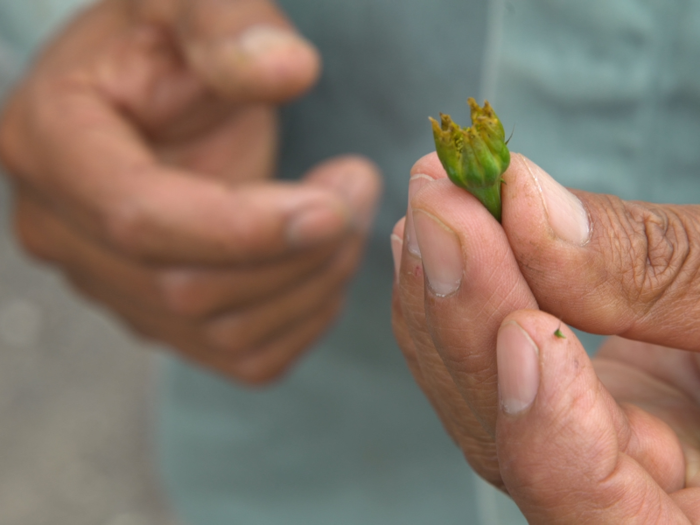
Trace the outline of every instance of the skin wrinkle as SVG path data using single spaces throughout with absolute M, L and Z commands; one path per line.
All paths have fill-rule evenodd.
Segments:
M 669 238 L 670 233 L 675 232 L 680 221 L 669 220 L 671 227 L 661 230 L 665 235 L 659 235 L 658 226 L 654 227 L 649 223 L 665 225 L 666 219 L 658 216 L 659 208 L 649 210 L 639 203 L 629 203 L 608 196 L 595 217 L 603 225 L 602 232 L 609 232 L 604 241 L 608 244 L 606 264 L 596 264 L 600 267 L 617 268 L 617 275 L 610 272 L 599 280 L 596 289 L 601 286 L 611 286 L 611 283 L 620 282 L 619 290 L 612 290 L 605 295 L 619 298 L 625 302 L 612 310 L 616 312 L 628 312 L 626 316 L 618 318 L 616 333 L 625 334 L 639 326 L 640 322 L 653 313 L 653 305 L 671 289 L 676 289 L 672 285 L 684 272 L 682 268 L 687 264 L 687 259 L 678 258 L 679 253 L 677 249 L 660 254 L 671 259 L 660 258 L 654 247 L 664 242 L 682 245 L 687 233 L 683 236 L 676 234 Z M 699 271 L 694 263 L 693 272 Z M 662 277 L 653 278 L 654 273 Z M 649 262 L 655 264 L 650 269 Z M 683 227 L 681 231 L 688 231 Z
M 639 320 L 639 324 L 648 324 L 652 326 L 664 325 L 667 333 L 685 333 L 688 341 L 692 340 L 692 333 L 700 334 L 700 328 L 695 328 L 688 326 L 683 317 L 677 313 L 685 310 L 683 303 L 688 302 L 687 309 L 691 311 L 695 309 L 696 305 L 695 295 L 698 287 L 693 284 L 700 273 L 700 253 L 690 240 L 689 232 L 697 229 L 697 224 L 692 215 L 690 219 L 683 220 L 683 216 L 676 213 L 672 209 L 670 224 L 665 236 L 660 242 L 665 240 L 673 246 L 673 251 L 661 274 L 663 279 L 656 278 L 662 283 L 655 285 L 658 289 L 653 292 L 654 296 L 646 313 Z M 662 305 L 669 304 L 673 306 L 669 309 L 664 309 Z M 692 346 L 684 345 L 689 349 L 697 348 Z M 669 240 L 669 231 L 674 234 Z M 655 266 L 663 266 L 657 262 Z M 655 286 L 652 278 L 651 286 Z M 656 262 L 652 258 L 650 263 Z
M 656 392 L 654 398 L 665 399 L 669 397 L 677 397 L 679 402 L 694 405 L 692 396 L 676 387 L 665 379 L 657 377 L 650 373 L 640 369 L 630 369 L 629 366 L 614 360 L 598 358 L 595 362 L 596 368 L 602 372 L 602 380 L 606 377 L 605 372 L 613 368 L 621 368 L 626 369 L 628 373 L 634 373 L 639 374 L 639 380 L 643 379 L 650 383 L 647 389 L 651 392 Z M 642 411 L 669 426 L 674 435 L 678 437 L 679 446 L 688 445 L 697 448 L 700 442 L 699 437 L 688 435 L 683 428 L 664 417 L 658 416 L 659 406 L 641 402 L 631 403 L 626 403 L 618 393 L 617 398 L 623 410 L 623 414 L 627 418 L 627 410 L 626 405 L 633 409 Z M 633 438 L 639 440 L 634 433 L 634 428 L 629 428 L 630 434 L 626 442 L 624 438 L 620 441 L 622 451 L 627 453 Z M 648 449 L 650 443 L 645 443 Z M 665 394 L 659 390 L 666 390 Z M 629 377 L 630 381 L 635 379 Z
M 567 429 L 571 426 L 568 422 L 570 412 L 572 411 L 578 414 L 582 413 L 577 409 L 571 410 L 571 407 L 584 404 L 588 406 L 584 413 L 595 416 L 595 409 L 600 397 L 600 390 L 598 387 L 591 396 L 589 391 L 571 397 L 572 400 L 561 404 L 559 410 L 553 412 L 553 415 L 547 417 L 549 420 L 558 422 L 551 430 L 550 436 L 559 436 L 567 434 Z M 596 444 L 588 444 L 589 448 L 602 450 L 599 455 L 607 455 L 605 451 L 610 447 L 606 444 L 600 445 L 598 444 L 610 440 L 611 434 L 602 428 L 597 434 L 587 434 L 588 436 L 595 435 L 596 437 L 590 440 Z M 577 457 L 580 453 L 580 449 L 577 443 L 573 440 L 564 440 L 567 446 L 568 453 L 566 457 Z M 587 425 L 593 428 L 600 426 L 595 421 L 598 417 L 590 417 L 591 424 Z M 596 483 L 601 479 L 591 477 L 589 481 Z M 562 470 L 568 470 L 568 465 L 561 465 Z M 617 434 L 612 434 L 618 443 L 619 438 Z M 556 439 L 552 441 L 560 442 L 562 440 Z
M 515 283 L 504 295 L 500 293 L 505 285 L 499 277 L 501 275 L 499 265 L 489 274 L 489 284 L 492 279 L 496 279 L 498 284 L 485 302 L 484 308 L 476 314 L 474 319 L 464 318 L 465 326 L 470 327 L 477 319 L 483 324 L 490 324 L 495 319 L 500 323 L 501 319 L 495 317 L 506 310 L 501 307 L 508 304 L 517 304 L 519 301 L 510 301 L 518 287 Z M 480 356 L 479 351 L 463 355 L 464 359 L 453 358 L 459 352 L 450 351 L 446 353 L 450 356 L 447 363 L 448 368 L 453 368 L 463 373 L 480 375 L 489 370 L 495 361 L 495 357 L 484 366 L 476 369 L 470 364 L 464 364 L 474 357 Z M 440 333 L 444 331 L 455 331 L 458 340 L 467 340 L 472 328 L 454 329 L 450 327 L 445 327 L 440 324 L 439 316 L 428 325 L 434 327 L 430 335 L 438 341 Z M 485 320 L 478 319 L 484 311 L 490 311 Z M 459 348 L 444 346 L 451 350 L 459 350 Z M 467 337 L 461 337 L 462 333 L 467 334 Z M 501 298 L 495 302 L 494 298 Z M 433 297 L 430 301 L 436 301 Z M 497 384 L 497 378 L 493 381 Z M 495 373 L 490 375 L 495 376 Z
M 639 270 L 639 278 L 635 283 L 638 289 L 638 296 L 634 297 L 634 301 L 649 305 L 650 310 L 663 293 L 666 287 L 670 285 L 676 272 L 673 246 L 678 239 L 668 239 L 670 223 L 668 216 L 664 213 L 659 213 L 633 205 L 630 214 L 632 218 L 638 225 L 639 230 L 638 237 L 639 244 L 633 266 Z M 667 272 L 671 273 L 671 279 L 663 279 Z M 661 244 L 666 244 L 667 249 L 662 249 Z
M 469 415 L 466 420 L 454 416 L 454 405 L 450 403 L 446 405 L 429 395 L 430 402 L 435 407 L 451 437 L 465 450 L 476 450 L 480 456 L 484 458 L 483 464 L 475 465 L 476 470 L 491 480 L 498 481 L 498 465 L 494 449 L 495 445 L 491 436 L 485 433 L 474 432 L 475 421 L 469 421 L 470 416 L 475 418 L 474 412 L 468 405 L 463 397 L 456 391 L 454 382 L 445 368 L 438 354 L 429 353 L 428 359 L 423 361 L 422 368 L 417 356 L 414 365 L 418 374 L 417 379 L 426 393 L 430 393 L 432 389 L 425 387 L 431 383 L 425 376 L 423 366 L 433 370 L 426 370 L 431 377 L 439 376 L 431 382 L 440 390 L 454 391 L 453 402 L 458 406 L 462 405 Z M 432 340 L 426 343 L 432 346 Z M 480 423 L 478 428 L 482 428 Z
M 632 365 L 620 361 L 616 359 L 602 358 L 596 358 L 594 367 L 599 374 L 603 383 L 608 376 L 612 376 L 619 378 L 622 372 L 625 372 L 626 381 L 637 385 L 645 383 L 645 391 L 654 392 L 650 399 L 660 398 L 664 399 L 675 398 L 686 401 L 690 404 L 694 404 L 692 397 L 667 380 Z M 613 383 L 608 388 L 614 393 L 619 402 L 626 400 L 622 392 L 618 392 Z M 633 397 L 636 401 L 635 406 L 639 406 L 642 402 L 636 393 Z
M 442 344 L 443 351 L 440 352 L 443 362 L 457 382 L 466 380 L 470 388 L 487 393 L 478 399 L 479 412 L 476 411 L 473 402 L 463 396 L 478 421 L 490 438 L 494 437 L 494 424 L 484 418 L 483 413 L 496 413 L 499 405 L 497 390 L 498 381 L 495 364 L 495 354 L 491 352 L 484 353 L 478 349 L 465 353 L 461 345 L 453 346 Z M 483 288 L 492 288 L 483 308 L 479 311 L 473 313 L 473 319 L 463 317 L 465 329 L 454 329 L 448 326 L 443 326 L 439 315 L 431 316 L 429 312 L 440 311 L 439 300 L 432 291 L 426 292 L 426 298 L 429 326 L 433 340 L 440 343 L 441 335 L 448 335 L 442 340 L 470 341 L 476 321 L 480 327 L 485 323 L 497 326 L 501 321 L 495 317 L 501 311 L 504 304 L 515 304 L 519 302 L 511 300 L 519 283 L 507 284 L 502 280 L 504 261 L 499 264 L 484 266 L 490 270 L 480 279 L 476 290 L 462 289 L 461 294 L 476 293 Z M 484 259 L 486 255 L 478 252 L 470 254 L 469 260 L 476 261 Z M 461 286 L 468 286 L 473 283 L 464 279 Z M 505 286 L 511 286 L 503 294 L 502 292 Z M 484 311 L 488 313 L 484 320 Z M 511 311 L 511 307 L 503 311 Z
M 558 461 L 548 464 L 547 468 L 542 468 L 541 464 L 524 461 L 525 457 L 519 459 L 519 463 L 515 468 L 521 473 L 519 477 L 526 486 L 537 487 L 548 486 L 548 482 L 552 479 L 558 479 L 563 477 L 552 473 L 557 471 L 569 475 L 571 467 L 570 463 L 561 461 L 562 457 L 575 458 L 580 456 L 581 452 L 575 439 L 562 440 L 555 436 L 567 435 L 566 429 L 567 425 L 562 422 L 567 420 L 567 413 L 560 417 L 553 418 L 547 417 L 548 422 L 561 421 L 562 423 L 552 427 L 545 436 L 541 436 L 539 440 L 546 440 L 542 443 L 529 444 L 535 448 L 546 447 L 551 442 L 564 443 L 565 452 L 557 451 Z M 591 484 L 596 484 L 616 468 L 617 462 L 617 456 L 610 470 L 605 472 L 605 476 L 601 477 L 587 477 Z M 610 434 L 603 434 L 595 438 L 596 444 L 610 439 Z M 607 445 L 599 446 L 594 444 L 592 448 L 600 448 L 602 455 L 611 448 Z M 549 487 L 548 493 L 555 492 L 557 487 Z M 587 472 L 582 472 L 576 475 L 586 476 Z M 592 422 L 590 426 L 596 426 Z M 555 496 L 554 500 L 559 499 Z
M 674 224 L 679 224 L 674 230 L 681 233 L 681 245 L 684 249 L 680 266 L 675 279 L 676 284 L 680 281 L 679 289 L 686 291 L 685 295 L 689 295 L 693 290 L 692 284 L 698 282 L 697 279 L 700 274 L 700 251 L 696 243 L 691 240 L 700 237 L 700 233 L 696 216 L 688 214 L 684 215 L 674 214 L 675 219 Z M 686 290 L 692 290 L 688 293 Z
M 632 250 L 632 266 L 635 271 L 634 286 L 635 294 L 630 294 L 630 305 L 639 304 L 646 310 L 642 315 L 647 315 L 665 295 L 678 289 L 677 282 L 682 273 L 682 268 L 686 265 L 690 251 L 688 235 L 682 223 L 675 213 L 662 211 L 658 208 L 650 210 L 633 203 L 629 209 L 629 215 L 633 223 L 637 225 L 635 239 L 638 243 Z
M 659 492 L 652 490 L 647 484 L 643 485 L 646 490 L 631 494 L 625 489 L 626 483 L 622 482 L 618 483 L 618 476 L 625 477 L 629 476 L 628 472 L 629 468 L 627 463 L 622 459 L 634 460 L 622 452 L 615 470 L 611 473 L 610 477 L 600 481 L 601 488 L 601 492 L 608 493 L 612 496 L 608 505 L 601 505 L 597 507 L 601 515 L 605 515 L 621 501 L 624 501 L 624 508 L 629 509 L 632 501 L 637 510 L 631 515 L 643 517 L 645 523 L 666 523 L 659 521 L 660 515 L 659 516 L 660 509 L 664 507 L 659 500 Z M 614 486 L 606 489 L 602 487 L 609 484 Z M 653 498 L 655 500 L 652 504 L 649 500 Z M 612 492 L 611 488 L 617 489 Z M 650 520 L 654 515 L 656 518 Z
M 634 228 L 636 224 L 628 214 L 628 210 L 623 207 L 620 199 L 607 196 L 607 201 L 596 216 L 599 221 L 606 219 L 601 230 L 607 234 L 606 242 L 609 247 L 607 257 L 600 256 L 606 263 L 597 265 L 604 269 L 605 274 L 602 283 L 618 282 L 616 273 L 620 273 L 621 283 L 627 280 L 636 281 L 635 265 L 630 265 L 627 261 L 635 261 L 635 255 L 632 240 L 637 233 Z M 626 296 L 625 287 L 622 283 L 620 293 Z M 631 274 L 631 278 L 625 275 Z M 622 234 L 618 233 L 622 230 Z
M 593 392 L 584 389 L 580 393 L 581 388 L 577 388 L 576 383 L 580 375 L 587 372 L 585 368 L 580 368 L 566 385 L 562 385 L 558 390 L 569 393 L 567 401 L 559 400 L 555 410 L 548 409 L 546 419 L 551 422 L 557 422 L 549 427 L 548 438 L 552 436 L 566 435 L 567 428 L 571 425 L 567 422 L 572 412 L 578 415 L 585 413 L 596 416 L 584 419 L 594 429 L 598 426 L 596 409 L 600 402 L 603 394 L 599 381 Z M 581 453 L 576 443 L 569 440 L 562 440 L 570 446 L 568 457 L 576 457 Z M 612 435 L 604 429 L 602 434 L 594 439 L 595 443 L 608 440 L 613 436 L 616 442 L 620 439 L 617 433 Z M 547 398 L 547 391 L 539 393 L 543 400 Z M 607 444 L 602 446 L 602 452 L 610 448 Z M 597 483 L 599 478 L 591 478 L 592 482 Z M 561 443 L 561 439 L 552 439 L 552 441 Z M 592 445 L 596 449 L 599 445 Z M 584 409 L 578 408 L 585 405 Z M 540 404 L 535 409 L 539 409 Z
M 500 300 L 493 300 L 501 295 L 495 290 L 485 302 L 485 307 L 472 319 L 467 317 L 463 318 L 466 328 L 462 329 L 442 326 L 440 323 L 441 319 L 439 316 L 431 321 L 430 326 L 435 327 L 431 334 L 435 340 L 440 340 L 439 336 L 441 332 L 453 332 L 457 335 L 456 340 L 469 340 L 469 334 L 474 330 L 471 327 L 477 319 L 483 324 L 491 324 L 495 320 L 500 324 L 501 319 L 495 318 L 505 310 L 501 307 L 504 305 L 517 303 L 517 301 L 508 301 L 515 294 L 517 286 L 513 286 Z M 469 367 L 456 366 L 457 369 L 464 372 L 473 373 L 476 372 Z M 479 319 L 482 313 L 487 310 L 490 311 L 485 320 Z M 460 365 L 462 361 L 455 359 L 450 359 L 450 364 Z M 462 347 L 454 347 L 445 345 L 445 348 L 458 349 Z M 465 360 L 469 359 L 472 355 L 465 355 Z M 449 352 L 450 357 L 457 352 Z M 461 336 L 466 333 L 466 337 Z

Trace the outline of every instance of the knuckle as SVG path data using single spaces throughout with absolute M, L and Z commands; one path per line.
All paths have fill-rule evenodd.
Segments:
M 686 281 L 698 272 L 700 265 L 700 254 L 691 249 L 691 232 L 689 228 L 698 228 L 691 225 L 684 216 L 672 207 L 663 207 L 631 202 L 625 202 L 619 223 L 624 234 L 615 236 L 610 239 L 618 254 L 622 278 L 622 284 L 631 305 L 640 310 L 638 314 L 647 314 L 659 300 L 670 292 L 684 289 L 690 283 Z
M 118 250 L 128 256 L 138 260 L 146 258 L 145 238 L 150 229 L 152 221 L 149 213 L 141 198 L 131 198 L 124 200 L 104 211 L 99 221 L 108 241 Z
M 156 285 L 159 302 L 167 312 L 188 319 L 198 320 L 207 316 L 211 310 L 207 295 L 200 279 L 196 276 L 180 272 L 171 272 L 165 271 L 156 277 Z
M 242 355 L 248 352 L 254 346 L 249 335 L 245 333 L 245 330 L 241 330 L 234 326 L 227 325 L 223 326 L 217 324 L 208 326 L 204 330 L 205 336 L 211 346 L 218 352 L 233 357 Z

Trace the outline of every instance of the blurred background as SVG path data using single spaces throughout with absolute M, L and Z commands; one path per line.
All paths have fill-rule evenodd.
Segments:
M 156 356 L 153 349 L 131 337 L 105 314 L 75 296 L 57 275 L 22 256 L 10 233 L 8 188 L 4 179 L 0 183 L 0 521 L 4 525 L 175 525 L 159 488 L 152 449 L 152 411 L 156 390 Z
M 9 190 L 4 177 L 0 174 L 0 525 L 175 525 L 158 485 L 151 439 L 156 369 L 153 349 L 131 337 L 110 318 L 72 293 L 59 275 L 23 257 L 11 235 Z M 68 17 L 73 9 L 89 0 L 0 0 L 0 97 L 1 101 L 38 44 Z

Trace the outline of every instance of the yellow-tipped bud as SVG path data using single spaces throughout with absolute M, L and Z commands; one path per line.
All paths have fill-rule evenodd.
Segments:
M 463 128 L 453 122 L 449 115 L 441 114 L 441 123 L 431 119 L 437 154 L 451 181 L 455 184 L 467 190 L 479 199 L 500 223 L 501 217 L 501 190 L 502 176 L 510 162 L 510 155 L 506 142 L 503 126 L 487 100 L 482 109 L 472 97 L 468 101 L 471 111 L 472 127 Z

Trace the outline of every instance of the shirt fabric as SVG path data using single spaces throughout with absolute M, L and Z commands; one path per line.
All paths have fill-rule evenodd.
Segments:
M 525 523 L 513 503 L 473 475 L 411 378 L 390 330 L 390 299 L 393 269 L 388 239 L 393 224 L 405 213 L 409 169 L 414 161 L 434 148 L 427 116 L 447 111 L 461 124 L 468 124 L 467 96 L 489 97 L 507 129 L 515 129 L 510 147 L 527 155 L 565 185 L 656 202 L 697 202 L 700 195 L 700 69 L 700 0 L 517 0 L 355 0 L 281 0 L 280 5 L 322 52 L 325 66 L 320 84 L 307 96 L 283 109 L 281 177 L 295 178 L 326 157 L 350 152 L 363 153 L 377 162 L 384 173 L 386 189 L 365 262 L 353 285 L 347 311 L 333 330 L 282 382 L 264 390 L 247 390 L 172 357 L 165 357 L 157 449 L 167 491 L 183 519 L 190 525 L 344 524 Z M 34 23 L 27 3 L 0 0 L 0 20 L 21 19 L 31 37 L 0 22 L 5 42 L 21 60 L 53 23 Z M 66 14 L 69 2 L 57 2 Z M 592 350 L 596 340 L 585 338 Z

